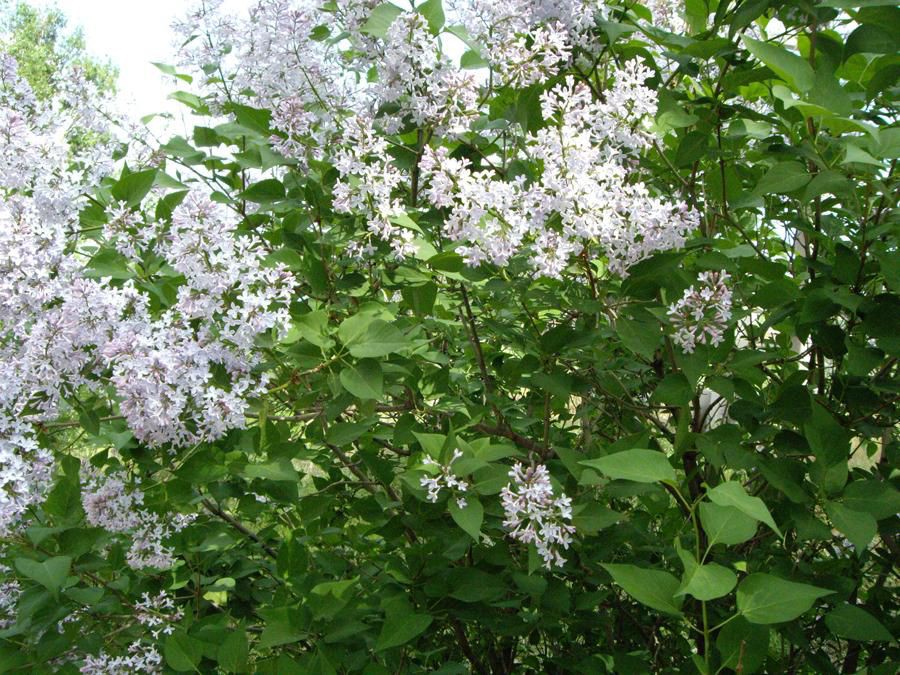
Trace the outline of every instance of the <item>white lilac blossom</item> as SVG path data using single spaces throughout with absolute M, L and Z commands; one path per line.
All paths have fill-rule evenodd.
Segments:
M 651 11 L 653 18 L 653 25 L 677 34 L 685 34 L 687 26 L 683 16 L 684 6 L 680 3 L 675 3 L 670 0 L 645 0 L 643 4 Z
M 545 82 L 556 75 L 570 61 L 574 47 L 589 48 L 592 44 L 590 30 L 602 12 L 602 4 L 589 0 L 460 0 L 452 4 L 456 14 L 475 42 L 482 46 L 482 56 L 487 60 L 500 83 L 520 87 Z
M 154 640 L 160 639 L 160 635 L 168 635 L 173 632 L 175 623 L 183 618 L 183 611 L 176 606 L 174 598 L 165 591 L 159 591 L 156 596 L 151 597 L 148 593 L 144 593 L 141 600 L 134 607 L 135 612 L 134 616 L 143 626 L 149 629 Z
M 149 645 L 147 640 L 135 640 L 129 646 L 126 655 L 113 656 L 102 650 L 99 655 L 85 655 L 80 671 L 83 675 L 130 675 L 134 673 L 153 675 L 163 672 L 163 659 L 155 643 L 163 636 L 172 634 L 175 624 L 183 618 L 183 611 L 177 606 L 173 597 L 163 590 L 153 596 L 145 592 L 133 608 L 133 617 L 142 628 L 147 630 L 154 643 Z
M 131 675 L 138 673 L 145 675 L 155 675 L 163 672 L 163 659 L 161 654 L 155 646 L 136 641 L 129 645 L 127 655 L 111 656 L 104 651 L 99 654 L 86 656 L 80 670 L 83 675 Z
M 10 568 L 4 565 L 0 565 L 0 630 L 5 630 L 11 627 L 16 623 L 17 617 L 17 607 L 21 591 L 20 583 L 14 578 L 4 578 L 12 572 Z
M 7 536 L 19 528 L 26 513 L 34 506 L 42 502 L 50 485 L 54 463 L 52 455 L 46 450 L 40 448 L 29 428 L 21 424 L 14 423 L 4 429 L 0 418 L 0 537 Z
M 396 120 L 408 115 L 417 127 L 428 127 L 441 135 L 460 133 L 466 130 L 469 121 L 476 113 L 478 91 L 475 76 L 456 67 L 440 51 L 439 44 L 431 34 L 425 17 L 417 12 L 404 12 L 391 23 L 383 47 L 375 49 L 371 59 L 380 71 L 374 95 L 377 107 L 396 102 L 400 108 Z
M 725 271 L 702 272 L 698 278 L 699 283 L 697 287 L 692 285 L 684 293 L 683 297 L 669 307 L 668 315 L 675 330 L 673 338 L 685 352 L 692 353 L 699 343 L 718 345 L 724 340 L 724 335 L 731 317 L 732 295 L 727 283 L 730 277 Z
M 336 151 L 335 166 L 341 176 L 334 188 L 334 207 L 337 212 L 362 214 L 366 219 L 368 229 L 372 235 L 388 243 L 394 255 L 399 258 L 414 255 L 413 232 L 392 222 L 407 212 L 395 194 L 398 188 L 408 181 L 407 175 L 394 165 L 387 153 L 388 141 L 374 129 L 372 120 L 364 116 L 356 116 L 345 123 L 345 146 Z M 367 249 L 363 247 L 354 249 L 354 254 Z
M 163 543 L 167 539 L 190 523 L 192 519 L 176 518 L 165 519 L 143 507 L 144 493 L 137 487 L 138 481 L 129 481 L 123 472 L 117 471 L 105 474 L 87 465 L 82 468 L 82 503 L 88 524 L 116 534 L 127 534 L 131 539 L 132 543 L 126 557 L 128 565 L 134 569 L 152 568 L 165 569 L 171 568 L 175 561 L 172 549 Z
M 575 531 L 574 526 L 566 522 L 572 519 L 571 500 L 565 494 L 555 497 L 547 468 L 542 465 L 526 467 L 517 462 L 509 472 L 512 482 L 501 490 L 501 500 L 505 514 L 504 526 L 511 529 L 510 537 L 527 544 L 534 544 L 546 567 L 563 566 L 565 560 L 559 549 L 568 549 Z
M 461 510 L 468 505 L 464 495 L 468 490 L 470 484 L 453 474 L 452 464 L 463 456 L 462 450 L 455 449 L 449 462 L 445 465 L 440 464 L 430 457 L 426 457 L 422 462 L 426 465 L 433 465 L 438 467 L 439 473 L 435 476 L 423 476 L 420 480 L 420 485 L 427 490 L 427 500 L 433 503 L 438 501 L 441 490 L 446 489 L 450 491 L 457 505 Z
M 80 277 L 81 262 L 70 255 L 68 233 L 78 228 L 79 196 L 111 167 L 111 145 L 99 139 L 107 132 L 96 112 L 100 96 L 77 69 L 58 73 L 62 95 L 49 102 L 38 101 L 28 83 L 20 76 L 13 57 L 0 53 L 0 537 L 22 526 L 27 511 L 41 502 L 49 485 L 53 467 L 52 455 L 38 446 L 31 424 L 56 417 L 62 398 L 88 382 L 87 372 L 94 362 L 94 333 L 108 327 L 112 319 L 128 301 L 128 289 L 111 289 L 105 282 Z M 78 131 L 98 133 L 96 145 L 71 143 Z
M 323 40 L 316 38 L 316 30 L 325 20 L 317 3 L 310 0 L 257 0 L 243 15 L 229 14 L 224 10 L 222 0 L 204 0 L 195 3 L 185 16 L 173 24 L 179 58 L 178 65 L 194 72 L 206 89 L 214 108 L 221 110 L 226 103 L 236 102 L 265 107 L 275 106 L 282 98 L 290 98 L 316 114 L 322 126 L 320 140 L 325 141 L 333 126 L 333 112 L 347 105 L 352 90 L 344 72 L 345 68 L 336 49 Z
M 696 226 L 697 217 L 684 203 L 668 201 L 653 195 L 647 185 L 633 178 L 634 154 L 648 146 L 651 136 L 641 128 L 640 121 L 655 114 L 656 94 L 642 84 L 651 72 L 633 60 L 621 69 L 603 103 L 593 101 L 588 86 L 569 79 L 542 95 L 542 115 L 549 125 L 526 139 L 523 158 L 542 161 L 543 169 L 539 179 L 527 184 L 523 175 L 512 181 L 498 179 L 492 170 L 473 171 L 467 161 L 451 158 L 445 148 L 426 149 L 420 166 L 430 182 L 424 193 L 435 207 L 450 209 L 444 226 L 448 236 L 459 243 L 458 251 L 471 266 L 487 261 L 504 267 L 517 252 L 525 253 L 537 275 L 560 278 L 571 257 L 596 246 L 607 258 L 610 271 L 624 277 L 629 267 L 656 252 L 682 246 L 687 233 Z
M 99 172 L 108 171 L 111 163 L 97 160 L 93 154 L 102 144 L 88 151 L 69 143 L 73 128 L 96 129 L 97 119 L 88 119 L 88 109 L 98 104 L 96 91 L 83 82 L 82 100 L 66 95 L 67 105 L 38 103 L 28 84 L 18 75 L 15 60 L 0 53 L 0 418 L 17 419 L 26 411 L 35 419 L 50 419 L 56 415 L 58 403 L 65 394 L 86 383 L 84 371 L 92 363 L 92 332 L 108 323 L 110 313 L 125 300 L 123 291 L 110 289 L 103 281 L 80 278 L 83 263 L 71 254 L 68 233 L 78 228 L 79 198 L 97 178 Z
M 112 367 L 112 379 L 120 399 L 120 408 L 136 437 L 152 445 L 170 443 L 177 446 L 220 437 L 230 428 L 243 427 L 249 399 L 263 394 L 268 377 L 251 373 L 260 360 L 253 347 L 257 336 L 270 331 L 285 332 L 289 321 L 286 308 L 292 297 L 293 277 L 283 265 L 265 266 L 266 252 L 257 238 L 238 234 L 236 223 L 221 206 L 202 194 L 192 193 L 175 209 L 169 228 L 140 235 L 143 241 L 156 241 L 156 253 L 170 262 L 187 282 L 179 288 L 176 304 L 156 319 L 145 316 L 120 322 L 102 347 L 102 356 Z M 217 382 L 212 375 L 216 368 L 227 375 L 226 382 Z M 198 328 L 195 319 L 204 320 Z

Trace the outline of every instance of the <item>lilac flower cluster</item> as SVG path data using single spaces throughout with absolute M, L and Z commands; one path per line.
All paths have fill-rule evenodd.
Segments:
M 441 465 L 429 456 L 423 460 L 424 465 L 437 466 L 439 473 L 435 476 L 423 476 L 420 480 L 420 485 L 427 490 L 427 499 L 433 503 L 437 502 L 442 488 L 450 491 L 458 506 L 461 510 L 467 506 L 467 501 L 463 495 L 468 491 L 469 484 L 452 473 L 452 464 L 463 456 L 462 450 L 455 449 L 451 458 L 446 465 Z
M 499 83 L 520 87 L 546 82 L 571 60 L 574 46 L 586 47 L 590 44 L 589 29 L 593 27 L 595 17 L 602 14 L 602 5 L 588 0 L 461 0 L 452 4 L 456 14 L 473 40 L 482 47 L 482 56 L 488 61 Z
M 651 137 L 642 124 L 656 113 L 656 94 L 644 85 L 651 71 L 631 60 L 612 76 L 613 84 L 597 102 L 587 85 L 568 79 L 543 96 L 542 111 L 548 126 L 520 141 L 520 160 L 543 167 L 539 179 L 529 184 L 523 177 L 509 182 L 492 171 L 473 171 L 465 161 L 450 158 L 445 147 L 427 141 L 463 133 L 482 112 L 477 77 L 449 59 L 421 11 L 399 11 L 383 33 L 374 34 L 368 22 L 379 3 L 372 0 L 343 0 L 321 13 L 307 0 L 261 0 L 244 20 L 218 18 L 220 2 L 204 3 L 204 9 L 179 27 L 188 42 L 184 63 L 197 69 L 215 62 L 219 70 L 206 78 L 209 86 L 247 92 L 256 104 L 274 106 L 275 148 L 302 165 L 311 147 L 326 147 L 325 137 L 338 144 L 332 156 L 340 177 L 334 191 L 334 209 L 365 220 L 372 240 L 383 240 L 398 258 L 415 254 L 414 233 L 401 224 L 406 213 L 406 190 L 413 172 L 394 161 L 386 135 L 417 128 L 423 131 L 422 179 L 432 181 L 424 192 L 434 206 L 450 210 L 444 229 L 470 266 L 488 262 L 505 266 L 514 255 L 524 253 L 537 275 L 559 278 L 575 255 L 606 255 L 611 273 L 625 276 L 629 267 L 655 252 L 681 246 L 698 219 L 683 203 L 659 198 L 636 175 L 636 154 L 649 146 Z M 596 49 L 592 35 L 603 8 L 586 0 L 460 0 L 451 9 L 451 20 L 462 22 L 500 83 L 519 87 L 548 80 L 579 55 Z M 355 242 L 350 256 L 373 249 L 370 243 Z M 203 44 L 223 40 L 230 47 L 211 51 Z M 325 47 L 321 31 L 340 38 Z M 238 86 L 252 70 L 252 86 Z M 291 44 L 293 54 L 283 54 L 285 44 Z M 212 42 L 201 37 L 210 30 Z
M 255 345 L 258 335 L 286 331 L 295 280 L 283 265 L 266 263 L 267 250 L 258 236 L 237 232 L 237 217 L 202 193 L 190 193 L 172 214 L 171 223 L 148 221 L 139 211 L 121 203 L 110 205 L 103 240 L 136 265 L 151 257 L 161 260 L 163 274 L 177 273 L 182 279 L 174 305 L 151 311 L 150 295 L 130 281 L 116 284 L 85 269 L 84 260 L 97 252 L 97 243 L 79 235 L 81 198 L 112 166 L 94 155 L 113 157 L 111 146 L 72 144 L 68 135 L 73 128 L 105 133 L 99 98 L 79 73 L 74 73 L 60 103 L 42 104 L 18 73 L 14 59 L 0 54 L 0 478 L 0 533 L 17 527 L 28 509 L 41 500 L 52 475 L 52 455 L 38 447 L 31 426 L 55 419 L 65 407 L 65 400 L 84 390 L 107 395 L 111 383 L 121 411 L 137 439 L 151 445 L 180 446 L 221 437 L 228 429 L 244 426 L 249 400 L 265 391 L 267 376 L 254 371 L 261 358 Z M 136 562 L 161 555 L 152 545 L 135 557 Z
M 144 494 L 135 484 L 131 484 L 123 472 L 117 471 L 105 474 L 86 464 L 82 470 L 82 503 L 88 524 L 102 528 L 112 533 L 130 535 L 132 544 L 126 557 L 128 565 L 134 569 L 154 568 L 159 569 L 169 569 L 176 563 L 172 549 L 164 545 L 165 540 L 188 525 L 193 518 L 177 517 L 164 520 L 157 514 L 143 508 Z
M 5 630 L 10 628 L 16 623 L 17 617 L 17 607 L 21 591 L 20 583 L 15 579 L 3 578 L 0 582 L 0 630 Z M 0 577 L 4 577 L 13 571 L 8 567 L 4 565 L 0 565 Z
M 248 400 L 263 393 L 268 377 L 252 373 L 260 358 L 253 347 L 257 336 L 270 331 L 285 332 L 289 323 L 287 309 L 293 293 L 293 277 L 283 265 L 265 266 L 265 251 L 257 238 L 239 236 L 234 222 L 224 208 L 203 194 L 191 193 L 175 210 L 169 227 L 149 227 L 140 235 L 143 241 L 156 241 L 155 252 L 170 262 L 173 268 L 184 276 L 186 283 L 179 287 L 176 303 L 158 318 L 151 318 L 145 310 L 119 322 L 101 350 L 105 362 L 112 365 L 112 380 L 121 399 L 120 408 L 136 437 L 152 445 L 169 443 L 178 447 L 222 436 L 229 428 L 243 427 Z M 213 369 L 221 369 L 228 377 L 225 385 L 214 380 Z
M 528 185 L 523 176 L 510 182 L 496 177 L 493 171 L 473 171 L 467 161 L 450 158 L 446 149 L 426 150 L 421 166 L 431 181 L 425 193 L 435 207 L 450 209 L 444 228 L 470 266 L 487 261 L 504 267 L 516 253 L 525 252 L 537 275 L 559 278 L 573 256 L 596 244 L 605 253 L 611 272 L 624 276 L 630 266 L 656 252 L 682 246 L 687 233 L 697 225 L 697 216 L 682 202 L 671 202 L 655 196 L 644 183 L 632 180 L 631 157 L 649 144 L 649 134 L 640 128 L 640 121 L 653 115 L 656 108 L 656 93 L 642 85 L 651 72 L 633 60 L 622 68 L 604 103 L 594 102 L 587 86 L 568 79 L 542 96 L 543 117 L 551 124 L 526 139 L 523 159 L 540 160 L 544 166 L 540 179 Z M 558 215 L 559 227 L 551 225 Z
M 183 618 L 183 611 L 177 606 L 173 597 L 165 591 L 160 591 L 155 597 L 145 592 L 133 608 L 133 619 L 143 628 L 149 631 L 152 642 L 146 639 L 138 639 L 131 642 L 125 655 L 113 656 L 102 650 L 98 655 L 79 656 L 72 653 L 71 658 L 82 661 L 80 672 L 85 675 L 130 675 L 134 673 L 156 674 L 163 672 L 163 658 L 157 647 L 157 643 L 163 635 L 170 635 L 174 630 L 175 624 Z
M 337 212 L 361 214 L 366 218 L 368 230 L 377 238 L 388 243 L 394 255 L 399 258 L 414 255 L 413 232 L 392 222 L 406 213 L 406 208 L 395 194 L 399 186 L 405 182 L 407 175 L 394 165 L 387 154 L 388 141 L 376 132 L 371 119 L 364 116 L 357 116 L 347 121 L 345 129 L 346 146 L 339 149 L 335 157 L 335 166 L 341 176 L 334 188 L 334 207 Z
M 571 499 L 564 494 L 555 498 L 547 468 L 543 465 L 526 467 L 517 462 L 509 472 L 512 482 L 501 490 L 501 500 L 505 514 L 504 526 L 511 529 L 510 537 L 527 544 L 534 544 L 547 569 L 565 564 L 565 560 L 559 549 L 568 549 L 575 531 L 574 526 L 566 522 L 572 519 Z
M 87 655 L 79 671 L 84 675 L 132 675 L 137 672 L 146 675 L 155 675 L 163 672 L 163 657 L 156 647 L 136 641 L 129 645 L 127 655 L 111 656 L 102 651 L 99 655 Z
M 14 422 L 4 427 L 0 416 L 0 537 L 7 536 L 21 527 L 25 515 L 30 508 L 42 502 L 51 484 L 51 479 L 54 463 L 51 453 L 39 447 L 30 429 L 22 424 Z
M 140 624 L 149 629 L 154 640 L 159 639 L 160 635 L 170 635 L 174 629 L 174 624 L 183 618 L 183 611 L 176 606 L 174 598 L 165 591 L 160 591 L 157 595 L 152 597 L 147 593 L 143 593 L 141 601 L 135 604 L 135 617 Z
M 379 119 L 385 131 L 391 133 L 398 131 L 407 116 L 416 126 L 432 128 L 440 135 L 463 133 L 476 113 L 478 90 L 475 76 L 454 66 L 441 52 L 439 43 L 431 34 L 425 17 L 416 11 L 401 13 L 391 24 L 383 44 L 376 43 L 369 49 L 368 60 L 379 70 L 379 77 L 371 95 L 377 108 L 389 104 L 399 105 L 398 113 Z
M 731 317 L 732 295 L 727 283 L 730 277 L 725 271 L 702 272 L 698 277 L 699 287 L 692 286 L 685 291 L 683 297 L 669 307 L 668 315 L 675 330 L 673 339 L 687 353 L 692 353 L 699 343 L 717 345 L 722 342 Z

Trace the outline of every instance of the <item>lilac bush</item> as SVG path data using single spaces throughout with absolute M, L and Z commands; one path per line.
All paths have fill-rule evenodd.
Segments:
M 40 101 L 11 58 L 0 62 L 0 672 L 169 673 L 889 672 L 897 659 L 894 569 L 897 515 L 897 148 L 894 8 L 879 3 L 645 4 L 567 0 L 378 2 L 374 0 L 257 0 L 246 13 L 229 14 L 221 0 L 202 0 L 175 22 L 173 65 L 162 65 L 194 129 L 159 142 L 117 116 L 78 69 L 60 73 L 59 95 Z

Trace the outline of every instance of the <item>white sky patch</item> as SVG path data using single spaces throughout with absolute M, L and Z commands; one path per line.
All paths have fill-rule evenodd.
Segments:
M 58 7 L 68 19 L 68 28 L 82 27 L 88 52 L 94 56 L 107 58 L 120 69 L 118 84 L 122 109 L 135 119 L 153 113 L 169 112 L 179 114 L 184 110 L 183 106 L 167 99 L 168 94 L 178 88 L 177 83 L 160 72 L 151 62 L 173 63 L 175 47 L 171 22 L 184 13 L 191 3 L 187 0 L 31 0 L 31 4 L 40 7 Z M 253 0 L 227 0 L 226 8 L 236 11 L 248 8 Z

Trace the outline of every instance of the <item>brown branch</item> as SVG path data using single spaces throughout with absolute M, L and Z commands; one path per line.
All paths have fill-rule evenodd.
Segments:
M 263 541 L 258 535 L 250 530 L 232 516 L 223 510 L 211 501 L 204 498 L 201 502 L 206 509 L 227 523 L 233 528 L 256 543 L 265 550 L 268 555 L 274 558 L 277 558 L 277 552 Z
M 473 426 L 478 431 L 490 435 L 503 437 L 513 441 L 517 445 L 530 451 L 540 453 L 544 458 L 550 454 L 551 449 L 520 434 L 507 427 L 494 427 L 480 423 Z
M 475 352 L 486 394 L 490 393 L 492 389 L 492 383 L 488 374 L 485 360 L 477 329 L 474 315 L 472 311 L 467 292 L 464 286 L 460 283 L 460 288 L 467 321 L 469 336 Z
M 489 675 L 489 672 L 481 662 L 473 651 L 465 633 L 463 626 L 458 619 L 451 618 L 450 621 L 461 649 L 466 657 L 470 662 L 475 671 L 480 674 Z

